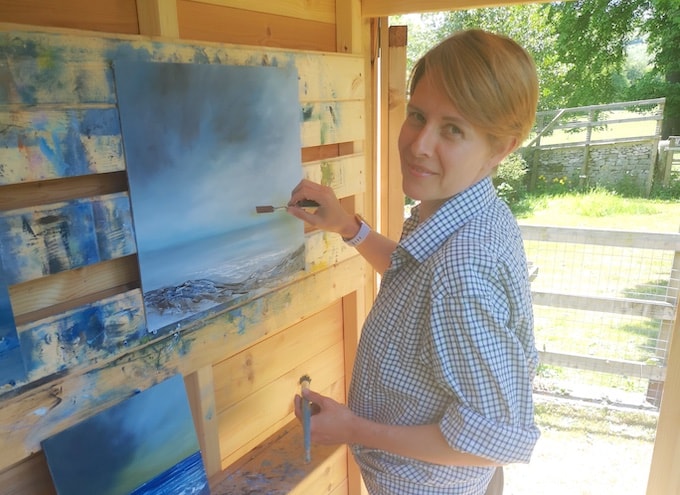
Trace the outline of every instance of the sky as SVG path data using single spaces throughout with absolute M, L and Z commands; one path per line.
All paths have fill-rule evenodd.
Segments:
M 255 205 L 286 204 L 292 189 L 302 177 L 300 150 L 300 108 L 298 100 L 298 77 L 295 68 L 227 66 L 220 65 L 133 62 L 120 61 L 114 65 L 137 242 L 141 248 L 151 250 L 272 221 L 272 216 L 254 215 Z

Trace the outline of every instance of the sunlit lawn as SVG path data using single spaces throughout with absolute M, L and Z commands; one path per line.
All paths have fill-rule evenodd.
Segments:
M 530 464 L 506 466 L 505 495 L 544 494 L 559 495 L 595 495 L 610 494 L 645 495 L 658 415 L 654 409 L 640 410 L 613 406 L 603 397 L 596 403 L 553 399 L 537 394 L 536 418 L 542 434 Z M 527 257 L 539 267 L 538 275 L 531 285 L 534 290 L 582 295 L 591 294 L 607 297 L 631 297 L 658 300 L 664 296 L 674 255 L 671 251 L 640 255 L 640 249 L 590 247 L 582 245 L 527 241 Z M 536 306 L 535 311 L 538 348 L 563 353 L 644 362 L 655 359 L 659 320 L 595 312 Z M 677 233 L 680 225 L 680 201 L 660 201 L 625 198 L 601 191 L 592 193 L 530 199 L 529 213 L 518 218 L 521 224 L 653 232 Z M 581 387 L 609 387 L 644 398 L 647 385 L 646 380 L 603 373 L 589 373 L 567 368 L 541 365 L 537 382 L 542 391 L 545 384 L 554 384 L 550 392 L 568 394 Z

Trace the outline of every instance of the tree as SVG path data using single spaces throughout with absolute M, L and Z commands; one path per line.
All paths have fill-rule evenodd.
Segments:
M 541 90 L 539 105 L 540 110 L 662 97 L 666 98 L 662 136 L 680 135 L 680 0 L 576 0 L 549 4 L 533 4 L 395 17 L 390 24 L 403 23 L 409 25 L 409 41 L 408 50 L 409 68 L 429 47 L 457 30 L 469 28 L 481 28 L 509 36 L 524 46 L 536 62 Z M 651 70 L 641 67 L 645 72 L 627 71 L 627 46 L 641 40 L 647 42 L 653 61 Z
M 654 74 L 664 77 L 660 88 L 661 92 L 660 96 L 666 96 L 666 103 L 662 136 L 667 137 L 671 135 L 680 135 L 680 2 L 676 0 L 651 0 L 651 14 L 645 23 L 645 30 L 648 35 L 649 45 L 655 55 L 654 59 L 655 63 Z
M 454 32 L 463 29 L 480 28 L 511 37 L 525 47 L 535 60 L 541 86 L 540 109 L 552 109 L 564 106 L 565 102 L 559 90 L 560 83 L 568 67 L 560 61 L 554 49 L 556 34 L 553 28 L 548 23 L 543 7 L 537 4 L 522 5 L 403 16 L 397 16 L 391 19 L 390 24 L 404 24 L 408 26 L 407 68 L 410 70 L 414 62 L 432 46 Z
M 568 106 L 608 103 L 621 100 L 666 97 L 663 137 L 680 132 L 680 2 L 676 0 L 578 0 L 547 5 L 549 20 L 559 34 L 557 38 L 556 49 L 561 60 L 569 66 L 564 82 Z M 627 44 L 638 37 L 646 37 L 654 61 L 652 71 L 644 75 L 628 88 L 621 82 L 626 79 L 621 77 Z

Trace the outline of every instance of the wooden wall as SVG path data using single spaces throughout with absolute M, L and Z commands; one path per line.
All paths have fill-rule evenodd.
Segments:
M 336 236 L 306 229 L 306 268 L 291 280 L 250 301 L 214 314 L 175 335 L 125 340 L 142 326 L 140 281 L 130 224 L 120 220 L 130 214 L 124 155 L 110 152 L 119 148 L 120 136 L 113 131 L 90 144 L 91 167 L 75 172 L 55 171 L 48 166 L 40 173 L 26 157 L 41 151 L 26 152 L 6 137 L 0 140 L 4 167 L 0 176 L 0 219 L 44 218 L 57 211 L 72 225 L 83 224 L 77 205 L 103 212 L 92 235 L 105 233 L 117 247 L 96 258 L 49 265 L 45 250 L 18 249 L 13 252 L 32 266 L 43 266 L 9 282 L 9 295 L 19 335 L 40 335 L 39 358 L 29 362 L 27 375 L 0 387 L 0 494 L 49 494 L 54 492 L 39 441 L 177 372 L 184 374 L 205 463 L 215 494 L 237 492 L 240 482 L 252 487 L 253 473 L 259 473 L 263 492 L 280 486 L 293 493 L 360 493 L 360 479 L 345 448 L 314 448 L 312 464 L 303 464 L 299 427 L 293 416 L 292 400 L 301 374 L 311 374 L 313 388 L 344 401 L 360 325 L 372 296 L 372 277 L 360 257 Z M 62 54 L 58 62 L 69 68 L 54 89 L 29 102 L 19 95 L 0 92 L 0 121 L 33 129 L 37 112 L 78 121 L 84 135 L 82 115 L 89 109 L 116 112 L 115 96 L 107 85 L 111 49 L 123 46 L 145 51 L 155 60 L 195 61 L 196 49 L 213 56 L 206 59 L 241 64 L 294 63 L 300 76 L 302 159 L 304 175 L 332 186 L 347 208 L 374 218 L 371 97 L 373 45 L 368 22 L 361 19 L 359 0 L 316 1 L 184 0 L 0 0 L 0 37 L 6 49 L 0 64 L 0 85 L 41 76 L 27 51 L 7 53 L 7 45 L 30 46 Z M 71 342 L 66 353 L 57 343 L 61 330 L 92 309 L 102 315 L 115 308 L 120 345 L 104 349 Z M 26 70 L 9 73 L 14 61 Z M 96 323 L 108 329 L 106 317 Z

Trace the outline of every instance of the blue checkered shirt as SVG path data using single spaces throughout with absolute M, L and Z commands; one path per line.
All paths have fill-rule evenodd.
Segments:
M 538 361 L 533 332 L 533 315 L 527 267 L 520 231 L 509 209 L 497 196 L 490 179 L 484 179 L 446 202 L 436 213 L 419 225 L 417 206 L 404 225 L 401 241 L 392 256 L 390 268 L 384 273 L 379 293 L 365 323 L 358 348 L 348 400 L 349 406 L 357 415 L 384 424 L 414 425 L 436 423 L 453 449 L 490 459 L 499 463 L 528 462 L 539 435 L 533 416 L 532 383 Z M 352 448 L 370 495 L 483 495 L 494 468 L 445 466 L 420 461 L 353 444 Z

